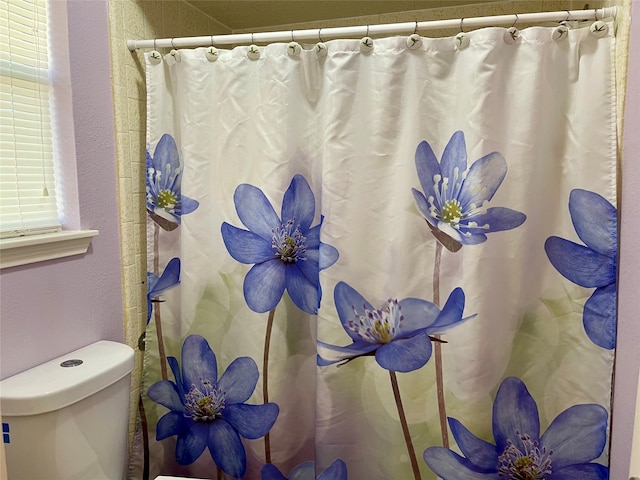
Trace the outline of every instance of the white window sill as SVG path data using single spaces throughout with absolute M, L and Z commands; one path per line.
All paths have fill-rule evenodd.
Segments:
M 84 231 L 65 231 L 47 234 L 0 239 L 0 269 L 75 255 L 80 255 L 87 252 L 92 237 L 98 235 L 98 230 L 88 230 Z

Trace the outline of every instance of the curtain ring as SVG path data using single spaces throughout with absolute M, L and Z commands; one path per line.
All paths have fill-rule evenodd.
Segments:
M 417 34 L 418 26 L 418 21 L 415 21 L 415 26 L 413 34 Z
M 156 40 L 154 37 L 153 44 L 153 48 L 155 52 L 157 50 L 156 45 Z
M 516 18 L 514 22 L 511 27 L 515 27 L 518 21 L 518 14 L 515 14 L 514 12 L 514 14 Z
M 570 19 L 570 17 L 571 15 L 569 10 L 566 10 L 567 14 L 567 16 L 565 20 L 564 21 L 564 22 L 568 22 Z
M 319 28 L 318 31 L 318 37 L 320 42 L 324 43 L 324 41 L 321 35 L 321 32 L 322 28 Z
M 463 26 L 464 17 L 463 16 L 460 20 L 460 32 L 464 33 Z
M 369 25 L 367 25 L 366 28 L 366 35 L 364 36 L 369 37 Z
M 294 32 L 295 31 L 291 30 L 291 41 L 294 42 L 295 42 L 294 36 Z
M 211 43 L 212 48 L 214 45 L 213 35 L 211 35 L 210 37 Z
M 251 33 L 251 44 L 254 44 L 254 33 Z
M 170 42 L 173 49 L 177 49 L 176 48 L 174 44 L 173 38 L 171 38 Z
M 595 10 L 594 8 L 594 13 L 595 21 L 598 21 L 598 16 L 597 18 L 598 11 L 597 7 Z

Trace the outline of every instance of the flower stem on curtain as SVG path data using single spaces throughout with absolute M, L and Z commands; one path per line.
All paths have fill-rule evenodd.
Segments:
M 156 304 L 154 311 L 154 319 L 158 342 L 158 346 L 162 379 L 167 380 L 168 379 L 166 361 L 166 355 L 164 347 L 162 331 L 161 318 L 159 304 Z M 159 276 L 161 272 L 159 268 L 159 238 L 160 228 L 158 224 L 154 222 L 154 273 Z
M 413 472 L 415 480 L 421 480 L 421 476 L 417 460 L 411 438 L 404 410 L 401 399 L 396 375 L 395 371 L 390 370 L 389 372 L 394 396 L 402 428 L 405 441 L 408 451 Z
M 269 402 L 268 389 L 268 366 L 270 343 L 271 336 L 275 314 L 275 307 L 269 313 L 266 331 L 263 358 L 263 401 L 265 405 Z M 265 461 L 267 464 L 271 463 L 270 436 L 269 432 L 267 432 L 264 437 L 265 449 Z
M 437 341 L 434 344 L 434 354 L 436 377 L 437 395 L 440 424 L 443 446 L 448 449 L 449 444 L 446 412 L 444 394 L 443 374 L 442 363 L 442 343 Z M 439 306 L 440 302 L 440 269 L 443 246 L 439 241 L 436 241 L 436 246 L 433 279 L 433 303 Z M 440 339 L 440 335 L 434 335 L 435 339 Z

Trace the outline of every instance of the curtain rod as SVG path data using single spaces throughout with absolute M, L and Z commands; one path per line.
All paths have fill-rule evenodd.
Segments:
M 616 7 L 608 7 L 600 9 L 562 11 L 516 14 L 431 21 L 365 25 L 361 26 L 337 27 L 285 31 L 216 35 L 175 38 L 137 40 L 127 40 L 127 47 L 131 52 L 143 48 L 180 48 L 210 46 L 299 41 L 323 41 L 334 38 L 356 37 L 410 33 L 414 33 L 420 30 L 428 30 L 450 28 L 474 28 L 501 25 L 514 25 L 518 23 L 530 23 L 553 22 L 581 20 L 600 20 L 604 18 L 615 18 L 616 12 Z

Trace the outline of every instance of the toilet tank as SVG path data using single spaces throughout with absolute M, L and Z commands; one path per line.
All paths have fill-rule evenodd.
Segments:
M 134 363 L 134 351 L 126 345 L 109 341 L 101 341 L 0 381 L 0 411 L 2 415 L 2 429 L 9 480 L 123 480 L 127 462 L 127 440 L 130 394 L 130 376 Z

